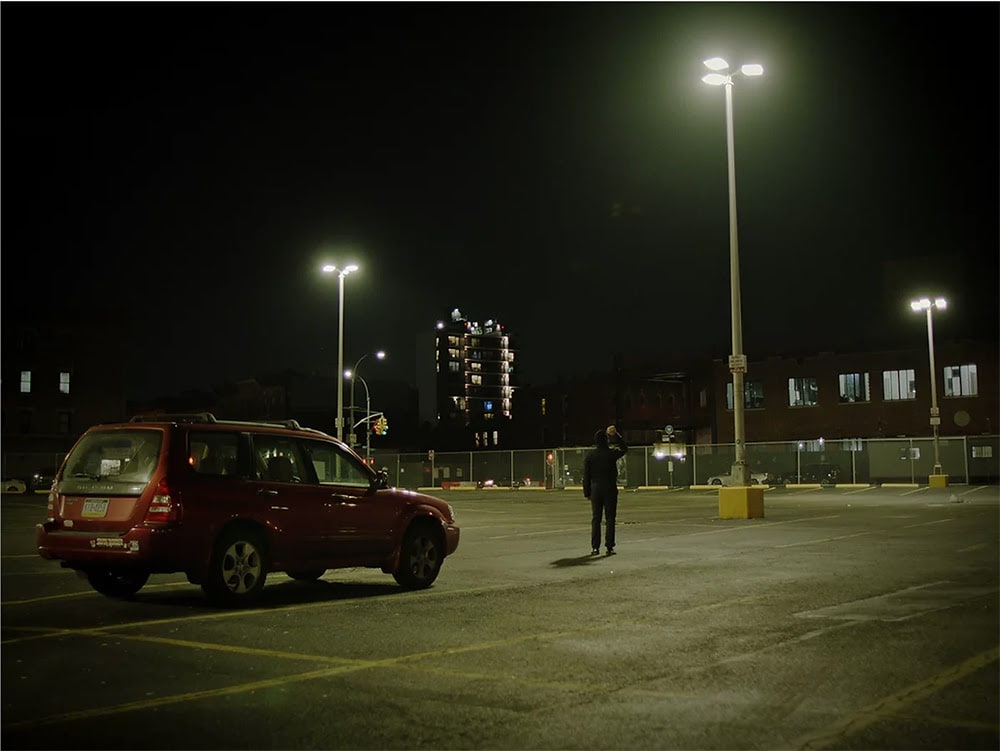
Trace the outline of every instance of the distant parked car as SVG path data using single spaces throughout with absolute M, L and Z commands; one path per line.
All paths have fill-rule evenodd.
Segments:
M 28 485 L 31 491 L 39 490 L 48 491 L 51 486 L 57 471 L 57 467 L 47 467 L 38 470 L 29 478 Z
M 840 469 L 837 465 L 825 463 L 814 463 L 802 467 L 800 474 L 800 482 L 807 483 L 834 484 L 838 481 L 840 473 Z
M 16 478 L 8 478 L 3 480 L 2 481 L 2 492 L 7 493 L 26 493 L 26 485 L 24 481 Z
M 732 484 L 732 479 L 729 474 L 712 476 L 708 478 L 707 484 L 711 485 L 728 486 Z M 769 484 L 769 477 L 767 473 L 751 473 L 751 485 L 764 485 Z

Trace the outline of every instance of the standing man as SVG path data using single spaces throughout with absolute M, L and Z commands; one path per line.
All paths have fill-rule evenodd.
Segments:
M 615 525 L 618 499 L 617 470 L 617 460 L 626 454 L 627 446 L 614 424 L 604 429 L 597 431 L 594 436 L 595 448 L 588 453 L 584 461 L 583 478 L 583 493 L 590 500 L 592 511 L 591 540 L 593 557 L 600 554 L 602 516 L 605 521 L 605 540 L 607 555 L 615 555 Z

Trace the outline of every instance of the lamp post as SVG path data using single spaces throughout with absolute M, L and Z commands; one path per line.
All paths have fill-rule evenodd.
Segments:
M 345 377 L 351 378 L 350 415 L 350 423 L 351 427 L 350 440 L 353 448 L 354 442 L 354 438 L 355 418 L 354 414 L 355 406 L 355 394 L 354 392 L 355 376 L 362 361 L 371 354 L 375 355 L 377 359 L 382 360 L 386 357 L 386 353 L 380 350 L 374 353 L 369 352 L 362 355 L 356 362 L 353 369 L 344 373 Z M 370 409 L 366 409 L 366 421 L 370 414 Z M 367 384 L 365 384 L 367 395 Z
M 733 75 L 758 76 L 763 75 L 763 66 L 756 64 L 742 65 L 736 73 L 730 73 L 728 63 L 720 57 L 704 60 L 704 65 L 712 72 L 703 76 L 702 81 L 710 85 L 725 87 L 728 169 L 730 257 L 732 340 L 733 353 L 729 360 L 729 367 L 733 377 L 733 392 L 735 459 L 731 472 L 735 486 L 749 486 L 749 469 L 746 458 L 746 446 L 744 412 L 744 375 L 746 371 L 746 358 L 743 352 L 736 202 L 734 145 L 732 103 Z
M 350 264 L 339 270 L 335 265 L 327 264 L 322 267 L 323 273 L 337 273 L 339 290 L 338 327 L 338 382 L 337 401 L 336 436 L 339 440 L 343 440 L 343 342 L 344 318 L 344 278 L 354 271 L 358 270 L 358 265 Z
M 939 446 L 939 436 L 940 414 L 937 403 L 936 378 L 933 331 L 933 309 L 944 310 L 947 306 L 947 300 L 942 297 L 937 297 L 933 302 L 928 298 L 910 301 L 910 307 L 915 312 L 926 311 L 927 332 L 929 356 L 931 398 L 930 417 L 930 422 L 933 432 L 934 466 L 930 482 L 931 486 L 940 485 L 947 485 L 947 476 L 943 473 L 940 461 Z M 935 481 L 936 476 L 939 480 Z

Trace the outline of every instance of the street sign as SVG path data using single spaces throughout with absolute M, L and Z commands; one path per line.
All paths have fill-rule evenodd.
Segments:
M 729 367 L 730 373 L 747 373 L 747 363 L 746 356 L 742 354 L 737 355 L 735 354 L 729 356 Z

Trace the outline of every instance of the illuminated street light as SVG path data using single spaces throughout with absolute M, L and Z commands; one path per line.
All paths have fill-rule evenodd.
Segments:
M 327 264 L 321 268 L 324 273 L 338 273 L 339 295 L 338 324 L 338 379 L 337 402 L 336 435 L 338 439 L 343 440 L 343 342 L 344 320 L 344 279 L 348 274 L 358 270 L 358 265 L 350 264 L 339 270 L 335 265 Z
M 355 417 L 354 413 L 355 409 L 355 391 L 354 387 L 355 381 L 354 377 L 357 373 L 361 362 L 370 355 L 374 354 L 378 360 L 382 360 L 386 357 L 386 353 L 382 350 L 373 353 L 369 352 L 362 355 L 356 362 L 353 369 L 345 372 L 344 376 L 351 379 L 350 414 L 350 424 L 351 428 L 350 437 L 350 442 L 353 448 L 355 440 Z M 367 421 L 370 416 L 370 409 L 367 409 L 365 422 L 366 428 L 370 428 Z M 366 394 L 369 392 L 365 382 Z
M 344 376 L 350 377 L 352 382 L 352 394 L 354 389 L 354 382 L 359 379 L 365 388 L 366 398 L 366 414 L 364 420 L 362 421 L 365 425 L 366 432 L 365 451 L 365 459 L 366 463 L 370 464 L 370 438 L 371 426 L 369 423 L 371 417 L 370 396 L 370 391 L 368 386 L 366 380 L 355 372 L 347 371 Z M 352 437 L 354 427 L 352 424 Z
M 910 307 L 915 313 L 926 311 L 926 316 L 929 356 L 931 397 L 930 422 L 933 432 L 934 464 L 932 475 L 929 479 L 930 486 L 947 486 L 947 476 L 943 472 L 940 461 L 939 440 L 940 413 L 937 405 L 936 376 L 933 331 L 933 309 L 945 310 L 948 302 L 942 297 L 937 297 L 933 302 L 928 298 L 910 301 Z
M 731 299 L 732 333 L 732 355 L 729 359 L 729 367 L 733 377 L 733 392 L 735 459 L 731 472 L 734 486 L 750 486 L 750 475 L 746 457 L 746 444 L 744 414 L 744 377 L 746 370 L 746 358 L 743 352 L 739 264 L 738 249 L 732 97 L 733 79 L 735 75 L 758 76 L 763 75 L 763 67 L 758 64 L 745 64 L 735 73 L 729 73 L 729 65 L 723 58 L 715 57 L 704 61 L 705 66 L 713 72 L 702 77 L 702 81 L 710 85 L 725 87 L 728 168 Z

